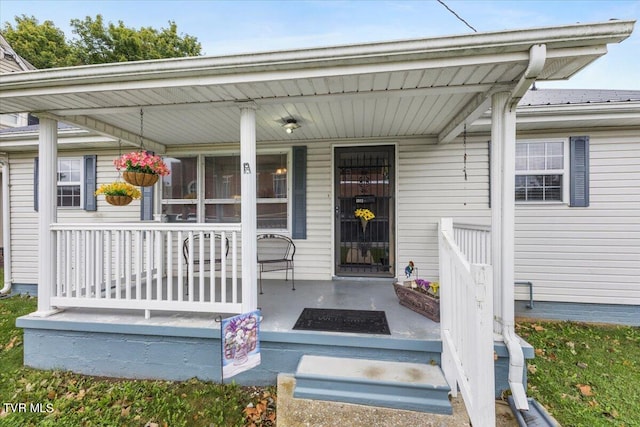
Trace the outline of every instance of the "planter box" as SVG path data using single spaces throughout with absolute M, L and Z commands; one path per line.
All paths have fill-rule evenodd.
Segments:
M 409 287 L 398 283 L 394 283 L 394 288 L 400 304 L 436 322 L 440 322 L 440 310 L 439 299 L 425 293 L 420 292 Z

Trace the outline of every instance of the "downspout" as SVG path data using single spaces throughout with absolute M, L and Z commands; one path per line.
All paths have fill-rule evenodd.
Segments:
M 528 410 L 529 406 L 523 382 L 523 378 L 525 367 L 525 360 L 519 338 L 515 335 L 515 314 L 514 303 L 515 299 L 514 284 L 514 248 L 512 244 L 506 251 L 509 258 L 505 260 L 503 254 L 502 267 L 502 290 L 501 294 L 502 334 L 504 342 L 509 354 L 509 369 L 508 380 L 516 408 L 520 410 Z M 546 45 L 533 45 L 529 52 L 529 63 L 527 68 L 516 86 L 512 91 L 509 99 L 505 105 L 505 112 L 514 113 L 513 120 L 515 121 L 515 110 L 519 101 L 543 70 L 546 59 Z M 503 230 L 513 235 L 515 219 L 515 205 L 513 201 L 515 186 L 514 178 L 515 170 L 502 171 L 507 178 L 502 180 L 508 183 L 503 198 L 510 193 L 508 206 L 509 213 L 505 215 L 509 221 Z M 510 147 L 509 152 L 503 153 L 503 157 L 509 155 L 515 158 L 515 147 Z M 503 162 L 503 165 L 508 164 L 514 165 L 514 162 Z M 505 217 L 502 222 L 505 224 Z M 515 131 L 515 122 L 513 127 Z
M 0 297 L 7 295 L 11 292 L 12 280 L 11 255 L 11 228 L 10 223 L 11 219 L 10 214 L 10 187 L 9 183 L 10 179 L 9 172 L 9 163 L 5 154 L 0 159 L 2 178 L 2 207 L 3 211 L 2 220 L 3 237 L 4 259 L 4 283 L 2 289 L 0 289 Z

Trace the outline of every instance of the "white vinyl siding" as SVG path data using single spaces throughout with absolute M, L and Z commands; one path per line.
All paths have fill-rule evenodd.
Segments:
M 434 140 L 423 140 L 401 141 L 398 148 L 397 196 L 398 200 L 397 219 L 397 251 L 396 274 L 400 277 L 404 276 L 404 269 L 410 260 L 414 262 L 419 277 L 432 281 L 438 279 L 438 221 L 443 217 L 452 217 L 454 222 L 475 223 L 489 225 L 491 220 L 489 202 L 488 140 L 481 138 L 467 138 L 467 162 L 466 167 L 468 179 L 465 181 L 463 169 L 465 150 L 461 140 L 446 144 L 439 144 Z
M 535 300 L 628 304 L 640 304 L 640 159 L 640 137 L 632 132 L 598 133 L 582 131 L 590 136 L 590 189 L 591 203 L 588 208 L 572 208 L 565 204 L 517 204 L 516 209 L 516 280 L 533 280 Z M 463 179 L 464 149 L 460 140 L 446 145 L 429 139 L 384 140 L 385 145 L 397 143 L 396 166 L 396 249 L 395 272 L 400 277 L 409 261 L 414 261 L 420 277 L 430 280 L 438 279 L 438 248 L 437 223 L 441 217 L 453 217 L 455 222 L 490 224 L 488 157 L 488 138 L 473 137 L 467 141 L 467 164 L 468 180 Z M 315 141 L 307 145 L 307 239 L 296 240 L 296 278 L 300 280 L 330 280 L 333 272 L 334 254 L 333 147 L 349 145 L 347 141 Z M 11 214 L 14 283 L 35 283 L 37 279 L 37 214 L 33 209 L 33 160 L 36 153 L 10 153 L 12 210 Z M 99 196 L 97 212 L 58 209 L 59 222 L 139 221 L 139 200 L 126 207 L 110 206 Z M 111 162 L 117 155 L 116 151 L 98 152 L 97 171 L 98 185 L 115 180 L 118 176 Z M 515 298 L 528 299 L 527 290 L 518 286 Z M 272 143 L 268 149 L 289 150 L 291 145 Z M 81 156 L 85 152 L 59 152 L 60 157 Z M 284 278 L 277 272 L 269 274 L 268 278 Z M 548 136 L 539 134 L 526 136 L 532 139 Z M 571 135 L 564 133 L 550 137 L 565 138 Z M 180 152 L 167 154 L 181 156 Z
M 640 304 L 640 136 L 621 132 L 614 134 L 586 132 L 590 135 L 590 206 L 586 208 L 572 208 L 565 205 L 516 205 L 516 279 L 533 281 L 535 300 L 570 302 L 625 304 Z M 526 299 L 525 290 L 517 290 L 519 299 Z
M 37 283 L 38 273 L 38 214 L 34 209 L 34 176 L 33 165 L 38 152 L 9 153 L 10 166 L 11 225 L 12 263 L 13 283 L 30 284 Z M 124 221 L 138 221 L 140 216 L 140 200 L 134 201 L 130 205 L 122 207 L 109 205 L 102 196 L 98 196 L 98 210 L 94 212 L 88 212 L 81 209 L 57 209 L 58 222 L 65 223 L 107 222 Z M 113 159 L 117 157 L 117 151 L 97 152 L 97 179 L 98 185 L 114 181 L 117 177 L 117 172 L 113 166 Z M 87 153 L 81 151 L 59 152 L 59 157 L 80 157 Z

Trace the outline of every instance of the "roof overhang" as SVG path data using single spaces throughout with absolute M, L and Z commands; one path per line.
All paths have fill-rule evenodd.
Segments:
M 544 64 L 534 77 L 538 80 L 556 80 L 567 79 L 606 53 L 608 44 L 621 42 L 631 34 L 635 21 L 609 21 L 598 23 L 472 34 L 456 36 L 216 57 L 198 57 L 110 64 L 33 71 L 0 76 L 0 113 L 30 112 L 51 117 L 125 141 L 138 142 L 143 132 L 146 146 L 162 152 L 166 146 L 235 142 L 239 139 L 239 103 L 251 100 L 258 106 L 256 118 L 258 141 L 412 137 L 419 136 L 452 138 L 461 124 L 484 113 L 492 93 L 515 90 L 529 66 L 531 47 L 542 44 L 546 49 Z M 287 118 L 295 118 L 301 126 L 290 136 L 281 127 Z M 141 132 L 141 108 L 144 113 L 144 126 Z

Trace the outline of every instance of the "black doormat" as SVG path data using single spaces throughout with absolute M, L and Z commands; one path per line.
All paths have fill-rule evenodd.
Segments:
M 351 310 L 333 309 L 304 308 L 293 329 L 302 330 L 355 333 L 382 334 L 390 335 L 390 331 L 384 311 Z

